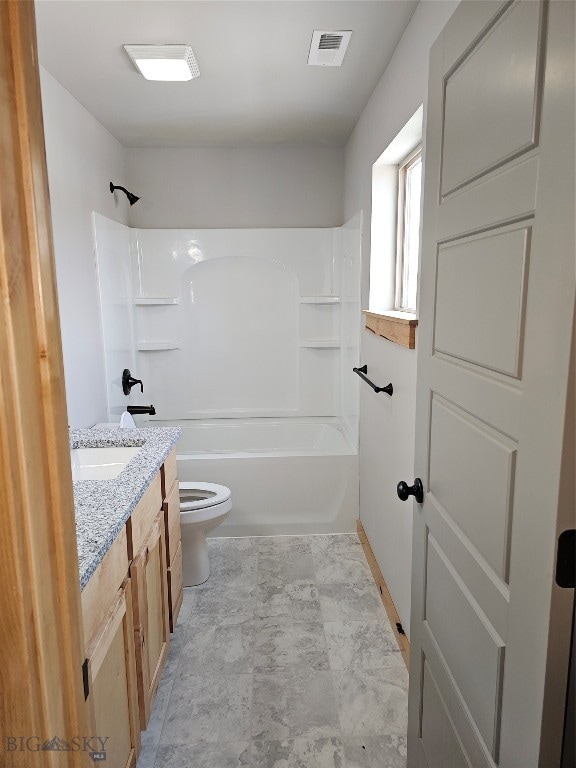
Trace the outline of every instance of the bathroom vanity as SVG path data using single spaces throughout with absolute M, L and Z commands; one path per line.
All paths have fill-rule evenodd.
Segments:
M 74 485 L 83 628 L 85 647 L 84 682 L 94 734 L 108 739 L 105 745 L 107 764 L 129 768 L 135 767 L 140 748 L 140 731 L 147 727 L 154 699 L 166 659 L 170 640 L 182 602 L 182 576 L 178 484 L 174 445 L 179 435 L 179 428 L 138 430 L 85 430 L 71 433 L 71 449 L 137 447 L 138 451 L 112 478 L 75 481 Z

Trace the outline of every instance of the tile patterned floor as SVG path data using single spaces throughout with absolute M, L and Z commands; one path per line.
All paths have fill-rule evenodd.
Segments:
M 217 539 L 209 540 L 212 575 L 207 584 L 187 590 L 148 730 L 142 734 L 143 748 L 137 768 L 406 768 L 407 673 L 358 538 L 354 535 Z

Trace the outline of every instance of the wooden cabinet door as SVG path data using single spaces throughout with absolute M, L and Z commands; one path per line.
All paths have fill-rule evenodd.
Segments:
M 175 478 L 172 487 L 163 504 L 166 538 L 166 552 L 168 568 L 169 610 L 170 631 L 174 632 L 178 615 L 183 600 L 182 561 L 180 515 L 179 481 Z
M 132 562 L 131 573 L 134 586 L 134 627 L 137 673 L 138 677 L 138 696 L 140 712 L 140 725 L 143 731 L 147 726 L 155 694 L 166 658 L 169 640 L 169 613 L 164 522 L 163 512 L 160 512 L 144 545 Z
M 87 655 L 90 693 L 89 700 L 95 733 L 102 739 L 106 739 L 103 748 L 106 753 L 106 764 L 115 768 L 134 768 L 140 748 L 140 736 L 132 612 L 132 603 L 130 579 L 126 579 L 119 590 L 110 610 L 87 649 Z

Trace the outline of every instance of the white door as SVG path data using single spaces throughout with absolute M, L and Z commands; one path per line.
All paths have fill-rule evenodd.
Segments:
M 558 532 L 575 513 L 567 479 L 564 486 L 561 471 L 575 287 L 574 200 L 574 1 L 462 2 L 432 50 L 428 101 L 418 364 L 416 473 L 424 484 L 423 504 L 414 503 L 415 521 L 408 758 L 409 768 L 553 768 L 559 764 L 564 689 L 552 687 L 566 669 L 569 635 L 569 596 L 554 586 L 555 545 Z

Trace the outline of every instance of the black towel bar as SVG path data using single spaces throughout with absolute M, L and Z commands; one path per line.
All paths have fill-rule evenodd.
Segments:
M 354 367 L 353 371 L 371 387 L 376 393 L 384 392 L 390 396 L 392 396 L 393 392 L 393 387 L 392 382 L 383 387 L 379 387 L 374 384 L 367 376 L 367 365 L 358 368 Z

